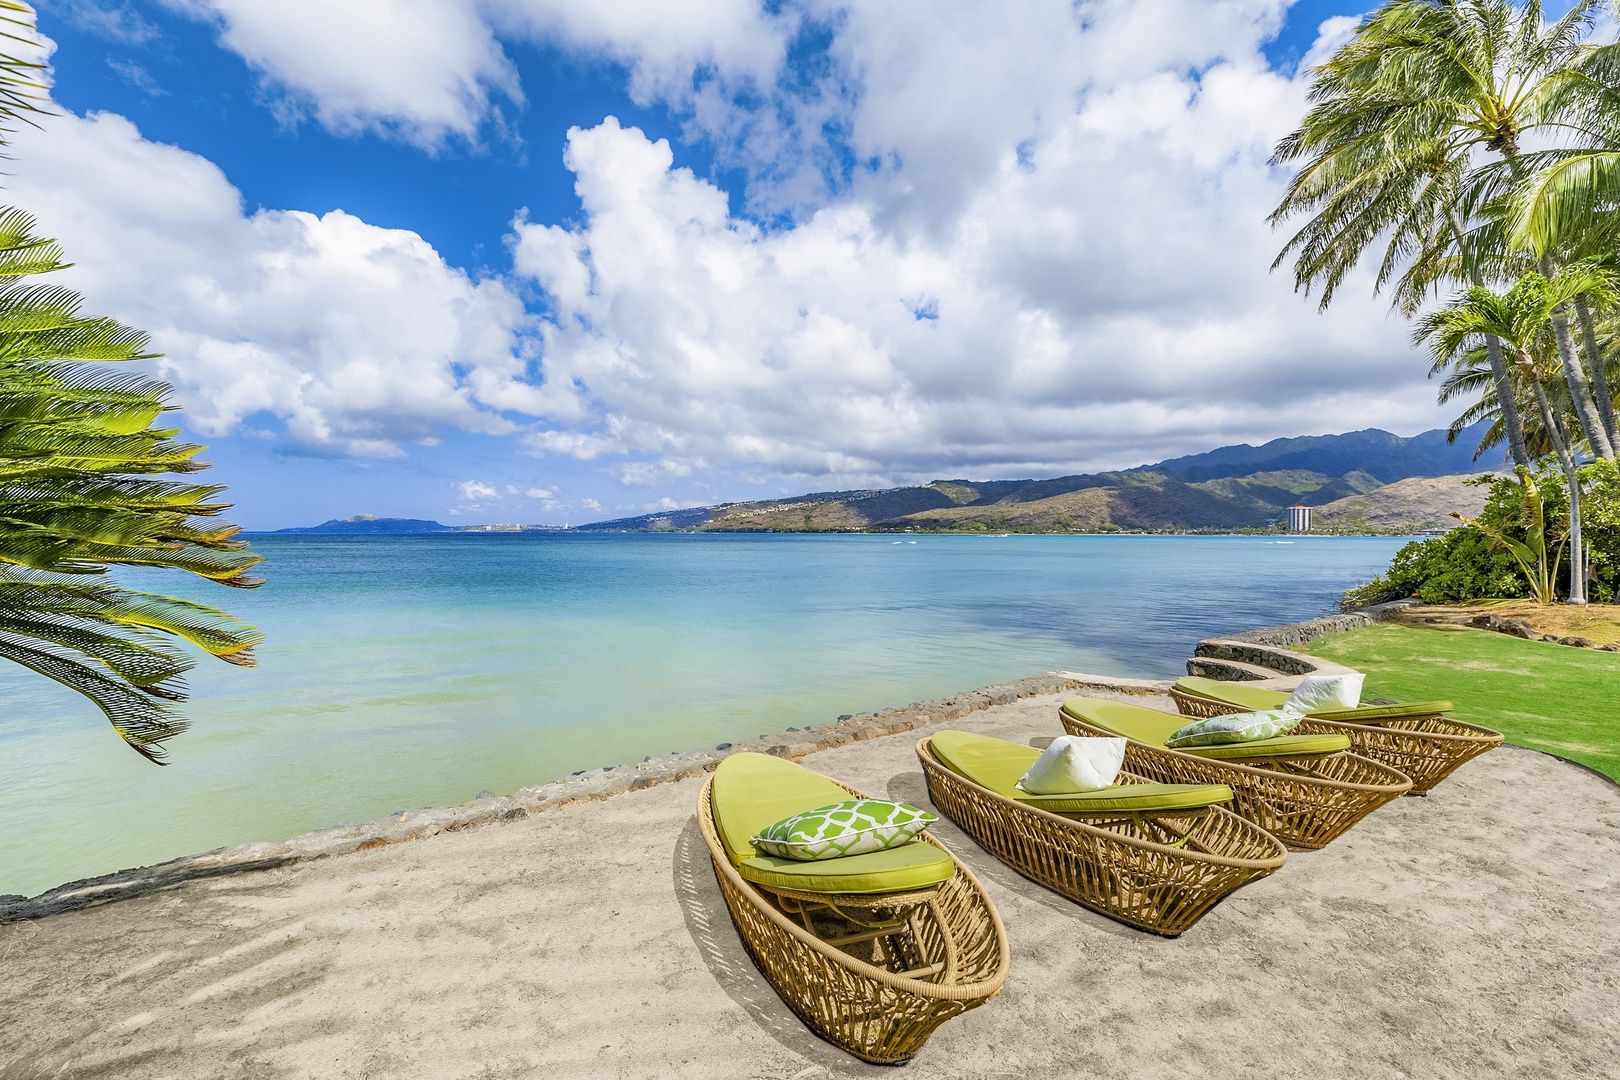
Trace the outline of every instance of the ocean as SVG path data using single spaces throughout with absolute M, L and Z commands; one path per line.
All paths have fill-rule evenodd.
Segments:
M 17 667 L 0 668 L 0 893 L 30 894 L 75 879 L 218 847 L 471 799 L 484 789 L 501 795 L 581 770 L 719 744 L 1057 669 L 1143 677 L 1175 677 L 1198 638 L 1331 613 L 1341 592 L 1383 570 L 1402 539 L 1294 537 L 565 534 L 254 537 L 268 583 L 255 591 L 230 590 L 168 574 L 123 572 L 120 581 L 220 605 L 267 631 L 258 667 L 245 670 L 200 657 L 185 712 L 195 727 L 168 744 L 172 765 L 155 768 L 127 749 L 89 702 Z

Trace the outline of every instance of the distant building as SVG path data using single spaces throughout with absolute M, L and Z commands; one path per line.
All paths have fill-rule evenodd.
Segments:
M 1307 533 L 1311 531 L 1311 517 L 1312 507 L 1300 505 L 1288 507 L 1289 523 L 1289 531 L 1295 533 Z

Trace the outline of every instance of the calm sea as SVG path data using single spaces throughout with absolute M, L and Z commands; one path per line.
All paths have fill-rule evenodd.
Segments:
M 157 769 L 126 748 L 88 702 L 18 668 L 0 669 L 0 893 L 32 894 L 65 881 L 234 843 L 274 838 L 405 809 L 467 801 L 484 788 L 502 794 L 580 770 L 732 741 L 1056 669 L 1138 676 L 1175 676 L 1198 638 L 1329 613 L 1341 591 L 1381 571 L 1401 540 L 1353 538 L 948 536 L 500 535 L 389 537 L 257 537 L 269 584 L 255 591 L 230 590 L 147 573 L 124 581 L 225 606 L 268 632 L 257 669 L 239 669 L 203 658 L 193 675 L 192 730 L 169 744 L 173 765 Z

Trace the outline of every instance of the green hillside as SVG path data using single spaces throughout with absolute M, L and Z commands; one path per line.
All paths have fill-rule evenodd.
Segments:
M 1451 525 L 1450 512 L 1477 513 L 1477 490 L 1462 485 L 1472 466 L 1467 446 L 1477 433 L 1466 432 L 1454 445 L 1438 431 L 1407 438 L 1373 430 L 1340 435 L 1278 440 L 1260 447 L 1234 446 L 1136 469 L 1042 479 L 979 481 L 952 479 L 893 489 L 817 492 L 786 499 L 720 504 L 585 525 L 587 530 L 820 532 L 862 530 L 1036 532 L 1194 531 L 1262 530 L 1279 527 L 1291 505 L 1315 506 L 1320 531 L 1402 533 Z

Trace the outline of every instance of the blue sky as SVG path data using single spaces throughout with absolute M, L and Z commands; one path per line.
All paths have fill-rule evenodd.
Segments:
M 249 528 L 277 528 L 360 512 L 448 521 L 574 523 L 676 505 L 952 477 L 1030 476 L 1129 465 L 1233 442 L 1378 425 L 1409 434 L 1442 421 L 1402 327 L 1371 295 L 1353 295 L 1324 317 L 1266 268 L 1278 242 L 1263 220 L 1283 180 L 1264 160 L 1303 102 L 1300 62 L 1360 6 L 1324 2 L 1132 3 L 847 7 L 838 4 L 691 0 L 603 11 L 575 0 L 483 0 L 351 5 L 333 26 L 312 2 L 66 0 L 42 10 L 59 115 L 18 139 L 11 194 L 66 244 L 91 308 L 151 330 L 185 417 Z

